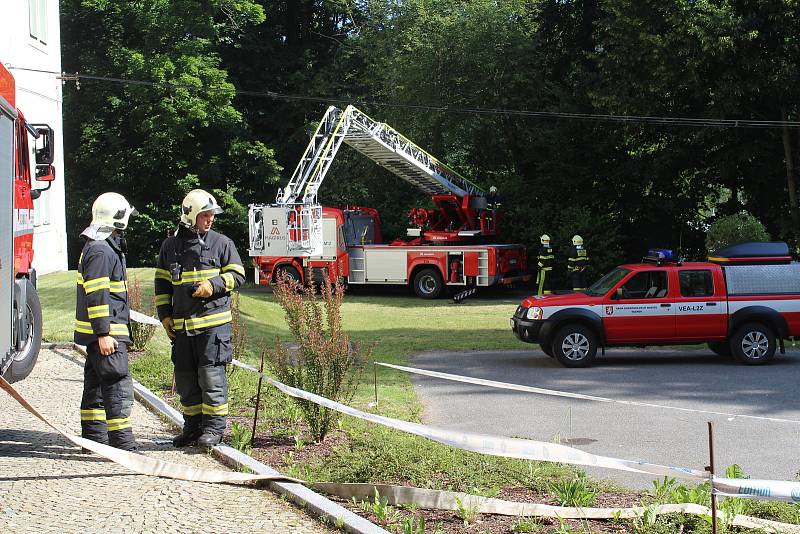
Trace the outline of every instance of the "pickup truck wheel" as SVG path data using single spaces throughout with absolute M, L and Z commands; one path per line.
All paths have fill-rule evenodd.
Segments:
M 417 272 L 413 281 L 413 289 L 417 296 L 427 299 L 434 299 L 439 297 L 444 287 L 444 283 L 441 275 L 437 269 L 429 268 L 424 268 Z
M 12 362 L 2 377 L 11 383 L 21 380 L 31 373 L 38 358 L 42 336 L 42 314 L 40 301 L 36 290 L 31 282 L 26 280 L 26 311 L 28 327 L 27 337 L 23 343 L 21 350 L 13 352 Z M 16 314 L 16 305 L 14 310 Z
M 726 342 L 709 342 L 708 346 L 711 351 L 720 356 L 727 357 L 731 357 L 731 351 L 730 344 Z
M 590 364 L 596 354 L 597 346 L 597 337 L 590 329 L 578 324 L 568 324 L 560 329 L 554 337 L 552 349 L 555 357 L 560 363 L 566 367 L 584 367 Z
M 731 339 L 730 344 L 731 351 L 737 361 L 743 364 L 752 365 L 765 364 L 773 359 L 776 349 L 776 342 L 774 333 L 770 328 L 760 323 L 747 323 L 737 329 Z
M 553 358 L 554 356 L 552 345 L 549 345 L 545 343 L 540 343 L 540 347 L 543 352 L 550 357 Z

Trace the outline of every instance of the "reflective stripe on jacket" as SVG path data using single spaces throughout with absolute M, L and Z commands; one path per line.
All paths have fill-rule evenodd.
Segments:
M 571 272 L 584 270 L 588 265 L 589 260 L 588 251 L 581 245 L 573 245 L 570 251 L 570 255 L 568 259 L 568 270 Z
M 176 235 L 166 239 L 162 244 L 155 276 L 155 297 L 159 319 L 173 317 L 175 332 L 184 332 L 188 335 L 194 335 L 212 327 L 228 323 L 232 320 L 230 308 L 230 292 L 241 286 L 245 279 L 245 271 L 233 241 L 224 235 L 212 230 L 199 238 L 196 232 L 181 226 Z M 212 295 L 207 298 L 196 298 L 191 296 L 197 284 L 208 279 L 212 286 Z
M 538 266 L 541 271 L 548 271 L 552 270 L 554 261 L 554 257 L 553 248 L 544 244 L 539 250 L 538 255 Z
M 84 346 L 96 341 L 99 335 L 110 335 L 120 341 L 130 343 L 131 339 L 128 325 L 129 319 L 129 311 L 127 291 L 125 256 L 117 240 L 113 236 L 103 240 L 87 239 L 79 260 L 77 278 L 77 292 L 74 328 L 74 341 Z

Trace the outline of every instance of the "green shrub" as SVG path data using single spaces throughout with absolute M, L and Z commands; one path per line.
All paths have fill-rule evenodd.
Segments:
M 350 337 L 343 331 L 340 311 L 344 293 L 343 287 L 338 283 L 333 287 L 328 283 L 321 287 L 319 297 L 314 288 L 301 288 L 298 282 L 281 276 L 274 288 L 276 299 L 283 309 L 290 332 L 298 346 L 296 351 L 289 351 L 278 338 L 274 350 L 268 354 L 271 368 L 277 379 L 290 386 L 310 392 L 338 402 L 349 403 L 354 396 L 362 370 L 362 358 L 357 344 L 351 343 Z M 314 440 L 322 442 L 335 420 L 335 412 L 306 400 L 292 398 L 298 406 Z
M 719 219 L 712 224 L 708 231 L 706 238 L 706 250 L 710 254 L 719 249 L 737 243 L 755 241 L 770 241 L 770 236 L 761 222 L 753 216 L 747 213 L 743 212 L 741 213 L 727 216 Z
M 552 483 L 550 487 L 556 495 L 561 506 L 578 507 L 585 507 L 593 505 L 596 499 L 596 493 L 586 485 L 586 480 L 582 477 L 578 477 L 572 480 L 563 479 Z

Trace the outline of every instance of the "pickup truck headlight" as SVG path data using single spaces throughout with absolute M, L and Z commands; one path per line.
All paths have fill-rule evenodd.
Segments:
M 535 320 L 541 320 L 543 313 L 542 307 L 532 307 L 527 310 L 526 316 L 528 319 Z

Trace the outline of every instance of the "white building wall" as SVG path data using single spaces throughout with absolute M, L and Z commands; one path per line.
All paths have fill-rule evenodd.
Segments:
M 16 104 L 30 123 L 46 123 L 55 129 L 55 159 L 56 179 L 49 190 L 45 192 L 35 201 L 34 232 L 34 266 L 39 274 L 67 269 L 66 221 L 65 216 L 65 187 L 62 112 L 62 84 L 53 74 L 25 71 L 13 68 L 18 67 L 53 72 L 61 72 L 59 0 L 0 0 L 0 60 L 10 71 L 15 78 L 17 91 Z M 40 182 L 33 186 L 45 187 L 45 183 Z

